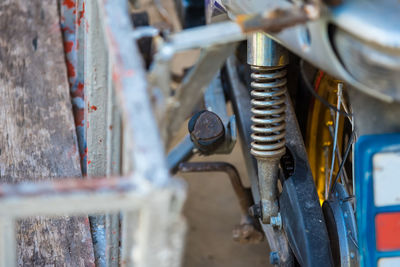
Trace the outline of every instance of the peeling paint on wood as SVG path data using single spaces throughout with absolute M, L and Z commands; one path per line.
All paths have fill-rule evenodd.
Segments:
M 47 0 L 37 1 L 22 0 L 18 1 L 4 0 L 0 3 L 0 134 L 0 182 L 16 183 L 26 180 L 66 177 L 77 177 L 81 175 L 71 103 L 69 94 L 66 65 L 59 25 L 60 20 L 56 1 Z M 17 224 L 18 266 L 94 266 L 94 256 L 87 217 L 64 217 L 53 218 L 37 217 L 21 221 Z M 64 4 L 69 5 L 75 2 L 66 0 Z

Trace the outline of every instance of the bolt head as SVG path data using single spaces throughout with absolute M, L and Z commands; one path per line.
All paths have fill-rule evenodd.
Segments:
M 282 221 L 280 213 L 279 212 L 277 216 L 273 216 L 270 218 L 270 222 L 273 227 L 279 229 L 279 230 L 282 229 Z
M 188 124 L 188 128 L 190 135 L 192 141 L 196 147 L 202 152 L 207 154 L 213 151 L 224 141 L 225 137 L 225 128 L 223 123 L 216 113 L 204 110 L 195 114 L 190 120 Z

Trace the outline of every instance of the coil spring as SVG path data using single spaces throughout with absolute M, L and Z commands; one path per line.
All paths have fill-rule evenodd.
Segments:
M 263 158 L 268 157 L 279 157 L 285 154 L 285 133 L 286 127 L 285 118 L 286 78 L 286 71 L 285 67 L 271 67 L 251 66 L 252 72 L 251 76 L 253 80 L 251 84 L 252 89 L 251 96 L 252 111 L 253 115 L 251 119 L 253 123 L 251 127 L 253 133 L 251 136 L 253 140 L 251 147 L 251 152 L 254 156 Z

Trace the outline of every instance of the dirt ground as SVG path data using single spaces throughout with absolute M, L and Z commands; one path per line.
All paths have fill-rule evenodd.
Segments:
M 222 173 L 179 173 L 179 176 L 184 178 L 188 183 L 188 198 L 186 203 L 184 212 L 189 224 L 187 236 L 186 247 L 183 267 L 223 267 L 227 266 L 234 267 L 269 267 L 269 250 L 266 240 L 259 244 L 245 245 L 234 242 L 232 238 L 232 231 L 235 225 L 239 224 L 240 214 L 238 204 L 227 176 Z M 246 176 L 246 171 L 239 144 L 236 144 L 235 148 L 232 154 L 203 157 L 196 156 L 192 161 L 226 161 L 236 166 L 246 186 L 250 185 Z

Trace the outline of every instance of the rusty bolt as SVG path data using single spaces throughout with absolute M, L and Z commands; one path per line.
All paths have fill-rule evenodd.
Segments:
M 277 216 L 273 216 L 270 218 L 270 222 L 273 227 L 279 229 L 279 230 L 282 229 L 282 221 L 280 213 L 279 212 Z
M 192 142 L 194 143 L 195 147 L 199 149 L 202 153 L 207 154 L 211 153 L 224 141 L 225 135 L 225 129 L 223 123 L 216 113 L 204 110 L 195 114 L 190 120 L 188 124 L 188 128 Z

